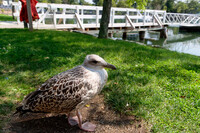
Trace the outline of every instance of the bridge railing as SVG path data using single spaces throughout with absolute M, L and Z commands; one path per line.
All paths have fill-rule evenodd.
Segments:
M 102 14 L 102 7 L 96 6 L 71 5 L 65 4 L 56 4 L 38 3 L 36 6 L 40 19 L 36 22 L 34 22 L 35 25 L 39 25 L 43 24 L 48 25 L 53 25 L 55 29 L 56 28 L 83 28 L 81 29 L 90 28 L 99 28 Z M 131 8 L 118 8 L 113 7 L 111 10 L 109 27 L 132 27 L 132 28 L 144 26 L 154 26 L 163 25 L 165 22 L 166 11 L 160 10 L 145 10 L 143 11 Z M 13 6 L 15 6 L 15 11 L 14 16 L 18 17 L 17 18 L 18 23 L 21 23 L 19 18 L 21 6 L 21 2 L 15 3 L 17 2 L 13 2 Z
M 166 16 L 166 22 L 164 23 L 170 24 L 181 25 L 196 26 L 200 26 L 200 15 L 194 14 L 190 14 L 174 13 L 167 13 Z

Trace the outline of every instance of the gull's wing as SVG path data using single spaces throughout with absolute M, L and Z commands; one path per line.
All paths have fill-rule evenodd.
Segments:
M 74 109 L 75 109 L 78 104 L 82 101 L 81 99 L 81 95 L 87 93 L 86 91 L 92 88 L 92 87 L 88 82 L 84 80 L 84 74 L 85 74 L 84 70 L 85 68 L 81 66 L 76 67 L 76 68 L 66 71 L 55 76 L 46 81 L 44 84 L 42 84 L 40 88 L 26 96 L 24 100 L 23 101 L 23 110 L 30 110 L 34 112 L 69 112 Z

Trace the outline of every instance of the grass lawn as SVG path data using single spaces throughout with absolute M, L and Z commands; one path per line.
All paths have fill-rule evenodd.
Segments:
M 11 16 L 9 16 L 4 14 L 0 14 L 0 21 L 16 21 L 16 19 L 12 19 L 14 18 Z
M 153 48 L 123 41 L 117 41 L 106 39 L 100 39 L 87 35 L 76 33 L 46 30 L 37 30 L 33 32 L 22 29 L 0 29 L 0 111 L 1 121 L 0 125 L 1 129 L 8 120 L 8 115 L 14 111 L 17 103 L 21 101 L 25 95 L 36 89 L 41 84 L 52 76 L 82 63 L 87 54 L 97 54 L 103 57 L 108 62 L 117 66 L 118 70 L 114 71 L 108 69 L 109 77 L 107 84 L 102 92 L 105 96 L 107 103 L 109 103 L 113 109 L 119 112 L 138 116 L 146 120 L 149 124 L 152 132 L 200 132 L 200 57 L 174 52 L 163 49 Z

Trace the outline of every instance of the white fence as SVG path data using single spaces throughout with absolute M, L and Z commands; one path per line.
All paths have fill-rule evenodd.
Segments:
M 60 4 L 56 4 L 38 3 L 36 6 L 40 19 L 34 24 L 41 25 L 53 25 L 55 29 L 56 28 L 80 28 L 84 30 L 86 28 L 99 28 L 100 26 L 100 22 L 102 14 L 102 7 L 96 6 L 88 6 L 76 5 Z M 160 25 L 161 26 L 163 25 L 165 21 L 166 11 L 158 10 L 147 10 L 143 11 L 135 9 L 129 8 L 116 8 L 112 7 L 111 10 L 109 27 L 132 27 L 132 28 L 144 26 L 156 26 Z M 18 23 L 21 23 L 19 19 L 19 17 L 21 6 L 21 2 L 17 2 L 19 3 L 13 2 L 13 6 L 15 6 L 16 11 L 14 14 L 17 18 Z

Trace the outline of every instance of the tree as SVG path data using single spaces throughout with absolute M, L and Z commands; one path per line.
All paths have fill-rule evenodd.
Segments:
M 96 7 L 98 5 L 99 1 L 100 0 L 93 0 L 93 2 L 95 5 Z
M 100 25 L 99 38 L 107 38 L 108 26 L 110 18 L 110 13 L 111 9 L 112 1 L 118 1 L 116 0 L 104 0 L 103 5 L 103 11 L 101 20 Z M 141 9 L 145 9 L 145 7 L 147 4 L 147 0 L 126 0 L 127 4 L 130 6 L 132 6 L 136 1 L 137 5 L 137 8 Z
M 134 4 L 136 3 L 137 6 L 136 7 L 137 9 L 141 9 L 144 10 L 147 5 L 148 0 L 127 0 L 127 4 L 128 3 L 130 7 Z
M 103 9 L 101 21 L 100 25 L 100 29 L 98 37 L 101 38 L 107 38 L 108 26 L 110 18 L 110 13 L 112 2 L 111 0 L 104 0 L 103 5 Z
M 97 4 L 97 6 L 103 6 L 103 0 L 99 0 Z
M 123 0 L 119 0 L 116 5 L 118 7 L 130 7 L 130 6 L 127 2 Z
M 167 0 L 166 4 L 167 8 L 167 12 L 173 12 L 174 10 L 174 3 L 175 5 L 174 0 Z
M 104 0 L 98 0 L 98 4 L 96 5 L 100 6 L 104 6 L 103 5 Z M 116 4 L 118 0 L 112 0 L 112 7 L 116 7 Z
M 177 0 L 149 0 L 148 3 L 148 8 L 151 9 L 156 10 L 154 9 L 161 10 L 167 10 L 167 12 L 184 13 L 188 13 L 195 14 L 200 13 L 200 5 L 199 0 L 185 0 L 184 2 L 180 1 L 178 2 L 174 2 Z
M 150 0 L 150 5 L 151 9 L 157 10 L 161 10 L 165 9 L 165 7 L 167 0 L 152 0 L 151 2 Z
M 186 3 L 182 2 L 178 2 L 175 6 L 175 12 L 180 13 L 187 13 L 188 7 Z
M 188 8 L 189 12 L 187 13 L 195 14 L 199 12 L 200 10 L 200 5 L 198 1 L 192 0 L 188 3 Z
M 80 0 L 79 3 L 81 5 L 90 5 L 90 3 L 89 3 L 84 0 Z

